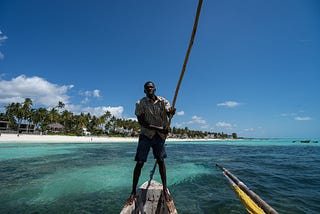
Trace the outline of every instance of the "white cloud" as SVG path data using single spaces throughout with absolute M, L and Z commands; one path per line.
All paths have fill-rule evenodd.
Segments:
M 176 122 L 173 126 L 177 127 L 178 128 L 188 127 L 191 128 L 188 126 L 193 125 L 191 126 L 196 126 L 200 124 L 202 126 L 199 128 L 205 129 L 203 128 L 208 128 L 208 126 L 206 120 L 205 120 L 201 117 L 197 116 L 193 116 L 190 121 L 186 122 L 182 122 L 178 123 Z
M 296 116 L 298 114 L 296 113 L 282 113 L 281 116 L 284 117 Z
M 184 122 L 178 123 L 177 122 L 173 125 L 171 126 L 174 127 L 172 126 L 179 128 L 185 127 L 187 123 Z
M 2 44 L 9 38 L 1 32 L 1 29 L 0 31 L 0 46 L 2 46 Z
M 205 124 L 199 127 L 203 130 L 208 130 L 210 128 L 208 124 Z
M 85 98 L 80 102 L 84 104 L 89 102 L 90 101 L 89 97 L 99 98 L 101 97 L 100 94 L 100 90 L 96 89 L 92 91 L 90 91 L 88 90 L 84 92 L 80 91 L 79 94 L 85 97 Z
M 96 90 L 93 91 L 93 97 L 100 97 L 100 91 L 96 89 Z
M 23 102 L 26 98 L 30 98 L 35 106 L 42 105 L 48 108 L 57 106 L 59 101 L 65 103 L 65 109 L 66 109 L 76 114 L 80 114 L 82 112 L 89 113 L 92 115 L 99 116 L 103 115 L 107 110 L 114 116 L 121 119 L 124 109 L 122 106 L 113 107 L 109 106 L 91 107 L 85 107 L 81 105 L 77 105 L 71 104 L 69 102 L 68 90 L 74 87 L 73 85 L 59 85 L 51 83 L 44 79 L 36 76 L 34 77 L 26 77 L 25 75 L 21 75 L 8 81 L 1 78 L 5 75 L 0 75 L 0 104 L 9 104 L 15 102 Z M 86 91 L 80 94 L 96 97 L 100 97 L 100 90 L 95 90 L 93 91 Z M 86 98 L 82 104 L 88 102 L 88 97 L 84 97 Z
M 235 107 L 240 105 L 241 104 L 235 101 L 227 101 L 225 102 L 216 104 L 218 105 L 216 106 L 230 107 L 230 108 Z
M 69 111 L 74 113 L 77 114 L 81 113 L 81 109 L 82 107 L 80 105 L 66 104 L 64 108 Z
M 312 118 L 307 116 L 301 117 L 302 116 L 298 116 L 294 118 L 295 120 L 300 121 L 307 121 L 312 120 Z
M 91 91 L 86 91 L 82 93 L 81 91 L 80 94 L 81 95 L 83 95 L 87 97 L 91 96 Z
M 201 117 L 197 116 L 193 116 L 192 119 L 193 120 L 189 122 L 191 123 L 206 124 L 206 121 Z
M 73 85 L 62 85 L 62 86 L 51 83 L 44 79 L 36 76 L 32 77 L 26 77 L 25 75 L 21 75 L 8 81 L 0 79 L 0 103 L 5 104 L 13 102 L 22 102 L 26 98 L 32 99 L 34 103 L 43 105 L 47 107 L 52 107 L 57 105 L 59 101 L 60 101 L 66 104 L 69 102 L 69 97 L 67 93 L 69 89 L 73 88 Z
M 121 119 L 124 109 L 122 106 L 114 107 L 107 106 L 109 107 L 86 107 L 81 109 L 81 112 L 86 112 L 92 114 L 90 115 L 100 116 L 104 114 L 105 114 L 106 111 L 108 111 L 114 116 Z
M 231 129 L 237 125 L 235 125 L 225 122 L 221 121 L 219 122 L 217 122 L 216 125 L 218 127 L 226 128 L 227 129 Z
M 89 102 L 89 101 L 88 97 L 84 97 L 86 98 L 80 102 L 83 104 L 85 104 Z
M 184 111 L 180 111 L 178 112 L 177 113 L 178 116 L 182 116 L 186 113 Z
M 284 117 L 289 117 L 295 119 L 293 120 L 302 121 L 306 121 L 313 120 L 312 117 L 306 116 L 297 116 L 302 114 L 306 111 L 301 110 L 301 111 L 298 112 L 300 113 L 282 113 L 281 116 Z
M 0 46 L 2 46 L 2 44 L 9 38 L 1 32 L 1 29 L 0 31 Z M 3 60 L 4 59 L 4 55 L 0 50 L 0 60 Z

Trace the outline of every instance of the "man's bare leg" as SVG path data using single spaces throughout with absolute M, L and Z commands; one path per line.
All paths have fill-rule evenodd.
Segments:
M 140 175 L 141 174 L 141 170 L 144 164 L 144 162 L 138 161 L 136 164 L 136 165 L 134 169 L 133 178 L 132 189 L 131 193 L 129 197 L 126 201 L 126 205 L 132 205 L 135 199 L 136 194 L 136 190 Z
M 163 188 L 163 190 L 164 196 L 167 202 L 172 201 L 173 199 L 171 195 L 169 193 L 167 188 L 166 173 L 166 169 L 165 164 L 163 160 L 159 160 L 159 159 L 157 160 L 159 167 L 159 172 L 161 177 Z

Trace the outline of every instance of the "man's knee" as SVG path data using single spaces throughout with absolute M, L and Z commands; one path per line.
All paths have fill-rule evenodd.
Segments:
M 137 161 L 136 164 L 136 168 L 142 168 L 144 164 L 144 162 L 142 161 Z
M 164 160 L 162 159 L 157 159 L 157 162 L 159 165 L 160 166 L 164 164 Z

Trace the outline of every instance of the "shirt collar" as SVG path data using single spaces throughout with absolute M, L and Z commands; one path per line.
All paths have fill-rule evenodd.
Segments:
M 157 103 L 157 102 L 161 100 L 158 98 L 159 97 L 155 95 L 156 98 L 154 102 L 151 98 L 150 99 L 147 95 L 146 97 L 149 102 Z

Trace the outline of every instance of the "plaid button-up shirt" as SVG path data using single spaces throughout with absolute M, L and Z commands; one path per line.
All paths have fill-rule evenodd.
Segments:
M 148 124 L 157 126 L 164 127 L 168 125 L 168 119 L 167 112 L 169 111 L 170 105 L 168 101 L 164 98 L 159 96 L 156 96 L 156 100 L 154 101 L 148 97 L 144 97 L 137 102 L 135 112 L 136 116 L 139 116 L 144 115 L 144 119 Z M 145 127 L 141 126 L 141 133 L 139 134 L 142 134 L 146 136 L 151 139 L 157 132 L 164 140 L 166 137 L 166 135 L 155 130 L 149 129 Z

